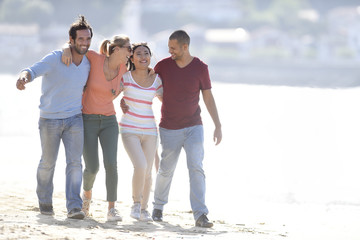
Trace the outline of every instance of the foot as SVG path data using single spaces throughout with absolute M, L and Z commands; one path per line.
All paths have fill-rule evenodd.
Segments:
M 44 215 L 54 215 L 53 206 L 52 204 L 43 204 L 39 203 L 39 205 L 40 213 Z
M 205 214 L 204 214 L 200 216 L 196 221 L 195 225 L 198 227 L 209 228 L 213 227 L 213 223 L 209 222 L 209 220 Z
M 163 221 L 162 210 L 158 209 L 155 209 L 154 207 L 152 214 L 152 219 L 155 221 L 159 222 Z
M 68 212 L 67 217 L 73 219 L 84 219 L 85 215 L 85 213 L 79 208 L 74 208 Z
M 152 217 L 151 217 L 149 212 L 147 210 L 143 209 L 141 210 L 140 219 L 138 220 L 146 222 L 153 221 Z
M 140 203 L 134 203 L 132 207 L 131 206 L 131 211 L 130 216 L 135 219 L 139 220 L 140 218 L 141 211 L 141 207 Z
M 86 198 L 85 194 L 83 192 L 82 199 L 83 201 L 82 210 L 87 218 L 88 217 L 90 216 L 90 212 L 89 209 L 90 211 L 91 198 Z
M 118 211 L 115 208 L 111 208 L 108 212 L 107 217 L 107 221 L 122 221 L 122 218 Z

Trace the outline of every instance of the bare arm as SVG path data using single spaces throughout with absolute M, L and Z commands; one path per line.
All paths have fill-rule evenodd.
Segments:
M 22 71 L 19 76 L 18 81 L 17 79 L 16 85 L 17 89 L 21 90 L 25 90 L 25 84 L 26 84 L 31 81 L 31 74 L 27 71 Z
M 210 88 L 206 90 L 202 90 L 203 99 L 209 113 L 214 123 L 215 127 L 213 138 L 215 145 L 217 145 L 221 142 L 222 138 L 222 134 L 221 125 L 215 101 Z
M 148 68 L 148 75 L 151 76 L 155 75 L 156 74 L 153 68 L 149 67 Z
M 70 45 L 71 44 L 68 43 L 64 44 L 64 45 L 62 49 L 63 50 L 62 57 L 62 62 L 68 66 L 72 63 L 72 57 Z
M 129 107 L 125 102 L 124 98 L 122 98 L 120 102 L 120 106 L 122 110 L 123 114 L 125 114 L 129 109 Z
M 157 80 L 160 80 L 160 83 L 158 84 L 161 84 L 157 89 L 156 95 L 158 99 L 162 102 L 163 102 L 163 88 L 162 81 L 159 75 L 154 72 L 155 76 L 155 78 L 157 77 L 157 79 L 155 79 L 155 80 L 159 79 Z

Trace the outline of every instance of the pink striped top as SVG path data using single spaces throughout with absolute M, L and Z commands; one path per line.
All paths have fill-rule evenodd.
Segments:
M 131 72 L 126 72 L 123 76 L 123 88 L 124 99 L 126 103 L 129 107 L 129 111 L 122 116 L 120 123 L 120 133 L 138 133 L 152 135 L 157 135 L 157 128 L 152 108 L 152 101 L 154 97 L 158 96 L 162 96 L 163 92 L 162 82 L 159 76 L 157 75 L 152 86 L 146 88 L 142 87 L 136 83 L 132 77 Z

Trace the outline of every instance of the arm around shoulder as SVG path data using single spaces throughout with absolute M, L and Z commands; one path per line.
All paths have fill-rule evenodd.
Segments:
M 157 81 L 157 85 L 156 94 L 157 97 L 162 103 L 163 99 L 163 88 L 162 81 L 159 75 L 157 74 L 156 73 L 156 77 L 155 81 Z
M 62 55 L 61 61 L 66 65 L 69 66 L 72 62 L 71 48 L 69 43 L 67 43 L 63 45 L 62 50 L 63 50 Z

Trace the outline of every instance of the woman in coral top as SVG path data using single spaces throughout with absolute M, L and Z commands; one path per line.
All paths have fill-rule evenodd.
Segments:
M 91 66 L 89 77 L 84 92 L 82 102 L 83 106 L 84 134 L 84 144 L 83 155 L 85 166 L 83 177 L 83 210 L 86 216 L 90 216 L 89 212 L 92 194 L 92 190 L 96 176 L 99 170 L 99 161 L 98 144 L 99 140 L 102 149 L 104 166 L 106 175 L 106 184 L 108 207 L 107 221 L 120 221 L 123 219 L 115 208 L 115 202 L 117 199 L 117 185 L 118 181 L 117 164 L 117 152 L 119 129 L 115 111 L 113 101 L 123 90 L 122 81 L 122 76 L 128 70 L 127 63 L 132 51 L 129 38 L 123 34 L 119 36 L 115 36 L 110 40 L 104 40 L 101 45 L 99 53 L 90 50 L 86 55 L 90 62 Z M 64 48 L 64 56 L 70 57 L 68 53 Z M 64 58 L 63 62 L 66 63 L 70 60 Z

